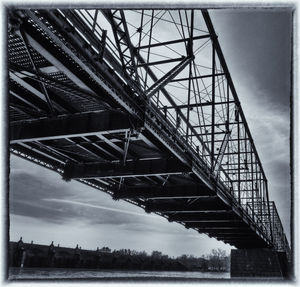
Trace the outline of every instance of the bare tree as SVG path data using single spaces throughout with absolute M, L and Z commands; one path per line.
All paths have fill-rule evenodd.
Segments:
M 217 271 L 225 270 L 227 266 L 228 256 L 227 258 L 226 251 L 225 251 L 219 248 L 217 249 L 212 249 L 210 256 L 209 254 L 209 259 L 210 265 L 213 270 L 219 270 Z

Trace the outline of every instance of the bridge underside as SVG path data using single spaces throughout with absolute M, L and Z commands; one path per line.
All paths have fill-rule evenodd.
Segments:
M 110 193 L 114 199 L 123 199 L 142 207 L 147 212 L 154 212 L 163 216 L 171 222 L 179 222 L 187 228 L 191 228 L 239 248 L 250 248 L 269 247 L 261 237 L 259 232 L 243 215 L 242 210 L 234 210 L 232 206 L 222 200 L 216 191 L 208 187 L 194 175 L 191 168 L 174 158 L 170 152 L 150 134 L 145 130 L 132 132 L 131 122 L 120 113 L 106 111 L 66 116 L 61 118 L 14 121 L 11 126 L 11 149 L 13 153 L 30 158 L 38 163 L 59 171 L 64 179 L 68 180 L 75 179 Z M 89 123 L 82 129 L 80 123 L 76 124 L 79 118 L 81 124 Z M 94 121 L 100 124 L 94 126 Z
M 101 60 L 83 40 L 71 28 L 65 18 L 54 11 L 35 13 L 28 11 L 18 16 L 23 22 L 8 34 L 9 59 L 9 92 L 10 146 L 11 152 L 60 173 L 65 180 L 76 180 L 111 194 L 114 199 L 123 199 L 144 208 L 146 212 L 155 212 L 172 222 L 176 222 L 239 248 L 263 248 L 273 246 L 262 230 L 243 209 L 235 203 L 231 196 L 227 196 L 207 170 L 200 170 L 188 149 L 176 134 L 176 129 L 169 128 L 163 116 L 146 112 L 144 104 L 120 77 L 125 78 L 123 67 L 105 50 L 103 58 L 110 61 L 110 66 Z M 85 36 L 92 44 L 102 44 L 93 39 L 87 30 Z M 71 12 L 69 16 L 74 22 L 78 21 Z M 79 21 L 76 27 L 80 30 L 83 24 Z

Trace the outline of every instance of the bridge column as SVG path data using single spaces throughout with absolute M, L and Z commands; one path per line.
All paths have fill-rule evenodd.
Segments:
M 264 248 L 259 248 L 255 249 L 237 249 L 231 250 L 231 278 L 258 278 L 262 277 L 273 278 L 284 278 L 288 277 L 288 262 L 285 252 L 278 252 L 270 249 Z

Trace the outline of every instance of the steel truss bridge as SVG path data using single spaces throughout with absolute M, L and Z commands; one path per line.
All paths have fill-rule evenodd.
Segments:
M 24 9 L 9 9 L 8 14 L 8 78 L 10 134 L 10 152 L 61 174 L 64 180 L 73 179 L 110 194 L 114 200 L 122 199 L 176 222 L 239 248 L 271 248 L 289 253 L 290 249 L 274 202 L 269 201 L 267 180 L 210 17 L 207 10 L 118 10 L 96 9 L 58 9 L 46 10 Z

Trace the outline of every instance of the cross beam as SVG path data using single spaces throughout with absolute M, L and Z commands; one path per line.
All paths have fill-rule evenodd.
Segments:
M 220 200 L 213 198 L 215 199 L 210 201 L 204 200 L 206 201 L 200 201 L 200 200 L 192 204 L 184 204 L 164 203 L 152 202 L 150 201 L 146 203 L 146 212 L 152 212 L 173 213 L 173 212 L 180 213 L 201 213 L 209 211 L 226 211 L 232 209 Z
M 229 235 L 224 234 L 223 235 L 217 236 L 218 241 L 219 240 L 236 241 L 244 241 L 251 240 L 249 241 L 256 240 L 257 240 L 257 237 L 255 235 L 243 234 L 227 234 Z
M 189 222 L 185 224 L 186 227 L 191 228 L 214 228 L 233 229 L 241 227 L 246 227 L 245 223 L 244 223 L 241 221 L 231 221 L 233 222 L 227 221 L 229 222 Z
M 246 233 L 251 233 L 251 230 L 247 227 L 213 227 L 215 226 L 209 227 L 205 227 L 193 225 L 186 225 L 187 228 L 196 228 L 199 230 L 197 231 L 206 232 L 219 232 L 227 234 L 237 233 L 242 234 Z
M 91 163 L 77 163 L 79 164 L 70 163 L 65 166 L 64 175 L 66 179 L 93 178 L 112 178 L 125 177 L 148 176 L 160 175 L 175 174 L 179 174 L 191 171 L 187 166 L 175 159 L 153 159 L 151 160 L 141 160 L 127 161 L 124 166 L 123 163 L 110 163 L 105 162 Z
M 169 45 L 174 44 L 185 42 L 187 42 L 191 40 L 196 40 L 208 38 L 211 36 L 207 34 L 205 35 L 198 36 L 196 37 L 191 38 L 193 39 L 187 38 L 181 39 L 169 41 L 161 42 L 148 45 L 145 45 L 141 46 L 135 48 L 137 49 L 144 49 L 157 47 Z
M 223 76 L 226 74 L 224 73 L 217 73 L 215 74 L 210 74 L 204 75 L 193 77 L 177 78 L 173 80 L 169 81 L 172 82 L 178 82 L 183 81 L 196 80 L 200 79 L 209 78 L 215 76 Z
M 78 114 L 58 116 L 54 118 L 47 118 L 13 122 L 10 126 L 10 144 L 39 140 L 48 140 L 69 137 L 87 136 L 104 133 L 112 131 L 116 132 L 131 129 L 132 125 L 129 117 L 119 112 L 107 111 L 99 111 L 95 112 L 79 113 Z
M 209 235 L 213 237 L 217 237 L 219 236 L 221 237 L 226 236 L 230 236 L 230 237 L 238 234 L 239 235 L 247 235 L 249 236 L 254 234 L 255 236 L 255 232 L 249 228 L 245 228 L 229 229 L 208 228 L 207 228 L 197 228 L 197 230 L 201 233 L 209 233 Z M 257 234 L 257 239 L 259 239 L 259 237 Z
M 216 103 L 209 102 L 205 102 L 192 104 L 188 104 L 172 106 L 165 106 L 162 108 L 160 109 L 191 109 L 196 107 L 200 107 L 216 105 L 221 105 L 234 103 L 234 101 L 227 101 L 223 102 L 214 102 Z M 200 126 L 193 126 L 196 127 L 202 127 Z M 211 125 L 208 126 L 211 127 Z M 217 123 L 216 125 L 218 125 Z
M 129 187 L 125 188 L 119 191 L 114 192 L 115 198 L 124 199 L 135 199 L 139 198 L 152 199 L 169 199 L 192 198 L 201 198 L 211 196 L 213 196 L 213 192 L 209 188 L 204 185 L 187 185 L 165 186 L 151 186 Z
M 220 212 L 216 213 L 215 212 L 197 213 L 181 213 L 173 214 L 169 216 L 169 221 L 191 222 L 198 222 L 202 220 L 210 221 L 211 220 L 237 220 L 238 218 L 233 211 L 222 211 L 224 212 Z

